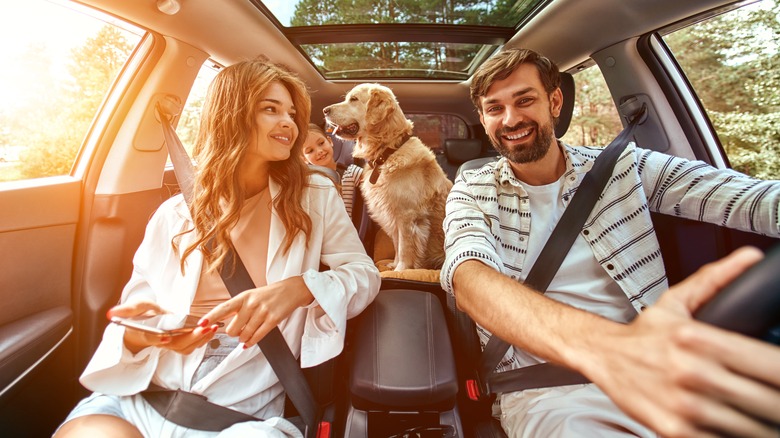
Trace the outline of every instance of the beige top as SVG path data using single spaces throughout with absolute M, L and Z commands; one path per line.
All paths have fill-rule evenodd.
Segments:
M 246 267 L 255 285 L 259 287 L 267 284 L 266 273 L 271 214 L 271 199 L 269 190 L 267 188 L 256 195 L 246 200 L 245 204 L 240 213 L 239 219 L 235 227 L 230 232 L 232 242 Z M 230 295 L 218 272 L 206 273 L 208 266 L 204 263 L 195 297 L 189 313 L 196 316 L 202 316 L 217 305 L 229 299 Z

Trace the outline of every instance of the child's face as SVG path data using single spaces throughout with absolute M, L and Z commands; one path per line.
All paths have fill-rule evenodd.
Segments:
M 304 158 L 308 163 L 330 168 L 335 168 L 335 163 L 333 157 L 333 145 L 331 140 L 318 132 L 310 131 L 306 141 L 303 146 L 303 150 Z

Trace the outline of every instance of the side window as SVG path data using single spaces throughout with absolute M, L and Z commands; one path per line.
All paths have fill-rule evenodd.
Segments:
M 188 153 L 192 156 L 192 149 L 195 143 L 199 127 L 200 119 L 202 108 L 208 87 L 221 68 L 222 67 L 208 59 L 201 68 L 198 74 L 184 106 L 176 128 L 177 133 Z
M 421 139 L 423 143 L 429 147 L 436 153 L 443 153 L 444 140 L 450 138 L 468 138 L 469 133 L 467 124 L 457 116 L 444 114 L 405 114 L 414 124 L 414 135 Z
M 85 8 L 75 10 L 57 3 L 40 0 L 29 0 L 21 2 L 0 2 L 0 44 L 5 62 L 0 72 L 0 181 L 16 181 L 69 174 L 92 122 L 107 92 L 134 48 L 140 42 L 143 32 L 113 18 L 103 17 Z
M 594 65 L 574 74 L 575 90 L 575 103 L 572 116 L 572 120 L 566 133 L 561 140 L 566 144 L 575 145 L 604 147 L 619 134 L 623 127 L 606 83 L 598 66 Z
M 780 2 L 776 0 L 764 0 L 736 9 L 666 35 L 664 39 L 696 92 L 719 138 L 725 153 L 734 169 L 762 179 L 780 179 L 780 38 Z

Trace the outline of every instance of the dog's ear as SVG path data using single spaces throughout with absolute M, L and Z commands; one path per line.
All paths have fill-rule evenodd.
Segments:
M 376 128 L 387 121 L 396 109 L 397 105 L 394 96 L 384 89 L 378 88 L 374 88 L 370 90 L 369 98 L 366 104 L 366 122 L 371 132 L 376 132 Z

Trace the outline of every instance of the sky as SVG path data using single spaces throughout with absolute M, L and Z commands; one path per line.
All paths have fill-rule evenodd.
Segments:
M 294 13 L 298 0 L 262 0 L 265 5 L 275 14 L 283 26 L 290 26 L 290 21 Z

